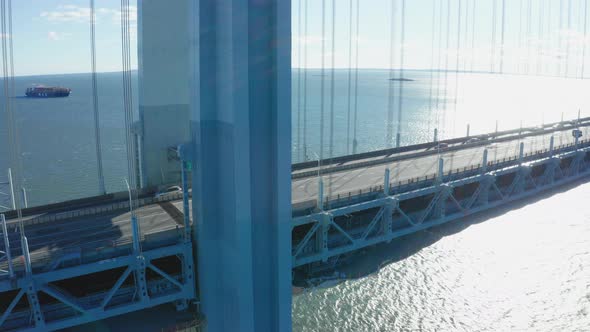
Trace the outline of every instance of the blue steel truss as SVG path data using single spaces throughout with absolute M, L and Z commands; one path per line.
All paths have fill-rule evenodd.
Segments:
M 78 325 L 156 306 L 161 304 L 174 302 L 179 310 L 186 309 L 196 296 L 193 248 L 190 231 L 191 224 L 188 215 L 188 204 L 185 205 L 184 231 L 175 244 L 142 251 L 142 244 L 149 244 L 141 239 L 137 218 L 132 215 L 133 242 L 128 254 L 115 257 L 106 257 L 102 260 L 44 272 L 34 272 L 31 262 L 27 238 L 22 235 L 21 240 L 23 269 L 14 269 L 4 215 L 0 215 L 1 228 L 4 244 L 4 251 L 0 256 L 0 263 L 6 259 L 7 270 L 0 271 L 0 293 L 5 303 L 0 309 L 0 331 L 12 330 L 25 331 L 50 331 Z M 77 296 L 64 289 L 64 284 L 85 276 L 86 282 L 95 283 L 102 281 L 97 275 L 104 272 L 114 275 L 116 281 L 111 284 L 100 284 L 96 286 L 98 290 Z M 158 265 L 157 260 L 172 261 L 176 268 L 168 272 Z M 188 202 L 188 192 L 185 181 L 183 181 L 184 190 L 183 197 L 184 203 Z
M 434 182 L 417 189 L 391 194 L 388 172 L 384 176 L 384 185 L 380 187 L 382 191 L 363 201 L 351 200 L 351 204 L 324 210 L 294 218 L 292 225 L 293 238 L 292 263 L 294 268 L 317 262 L 325 262 L 334 257 L 352 252 L 378 243 L 389 242 L 396 238 L 464 217 L 527 197 L 533 196 L 543 191 L 575 180 L 590 175 L 590 147 L 578 148 L 577 144 L 565 146 L 559 150 L 543 152 L 538 155 L 536 159 L 525 162 L 522 147 L 518 164 L 489 171 L 486 169 L 493 164 L 487 161 L 487 151 L 484 151 L 483 161 L 478 173 L 461 178 L 446 176 L 441 172 L 443 163 L 441 158 L 438 176 Z M 322 206 L 330 206 L 330 202 L 323 202 Z M 461 190 L 469 192 L 458 195 Z
M 8 305 L 0 316 L 0 330 L 39 331 L 48 331 L 61 329 L 94 321 L 175 301 L 179 309 L 184 309 L 195 296 L 192 250 L 192 245 L 189 241 L 175 245 L 142 252 L 140 255 L 131 255 L 103 260 L 98 262 L 47 272 L 35 274 L 28 272 L 21 276 L 0 282 L 0 293 L 5 294 L 14 294 Z M 120 271 L 116 283 L 100 292 L 82 297 L 77 297 L 56 286 L 61 281 L 105 271 Z M 178 275 L 170 275 L 154 264 L 154 260 L 176 256 L 182 264 L 182 273 Z M 41 305 L 39 300 L 40 292 L 54 299 L 51 304 Z M 27 298 L 27 307 L 14 310 L 23 297 Z M 154 273 L 158 278 L 146 279 L 146 271 Z

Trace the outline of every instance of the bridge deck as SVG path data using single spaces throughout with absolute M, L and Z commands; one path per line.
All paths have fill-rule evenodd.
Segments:
M 25 230 L 31 254 L 31 260 L 33 268 L 42 271 L 52 270 L 59 264 L 77 263 L 103 259 L 122 251 L 126 252 L 130 251 L 132 240 L 131 213 L 122 209 L 104 214 L 90 215 L 57 221 L 25 225 Z M 175 243 L 181 235 L 182 221 L 182 201 L 177 201 L 143 206 L 136 210 L 136 214 L 140 222 L 144 244 L 148 246 L 152 243 Z M 13 259 L 17 270 L 22 268 L 20 234 L 16 223 L 9 222 L 9 237 Z M 0 265 L 0 269 L 6 269 L 4 260 Z M 0 243 L 0 250 L 4 251 L 4 243 Z
M 410 155 L 406 154 L 402 157 L 396 156 L 384 156 L 353 161 L 336 165 L 326 165 L 321 170 L 324 183 L 324 194 L 330 196 L 343 195 L 373 186 L 383 185 L 385 168 L 391 168 L 391 182 L 396 183 L 412 180 L 418 180 L 426 176 L 433 177 L 437 172 L 439 154 L 432 150 L 417 151 Z M 524 142 L 524 152 L 529 153 L 549 149 L 550 133 L 535 136 L 531 136 L 492 143 L 492 141 L 481 141 L 463 145 L 452 146 L 442 151 L 440 155 L 445 161 L 444 172 L 464 169 L 482 163 L 483 149 L 488 149 L 488 163 L 518 156 L 520 142 Z M 318 185 L 318 175 L 316 166 L 312 175 L 294 179 L 292 183 L 292 202 L 296 204 L 317 199 Z M 555 148 L 573 143 L 574 139 L 570 129 L 553 132 Z M 584 138 L 588 136 L 588 127 L 583 127 Z M 331 168 L 337 171 L 330 172 Z
M 109 212 L 82 216 L 69 219 L 35 224 L 29 221 L 40 216 L 25 218 L 25 232 L 28 238 L 34 267 L 45 270 L 50 269 L 69 260 L 94 260 L 103 259 L 122 251 L 129 251 L 132 238 L 131 231 L 130 214 L 123 209 Z M 392 168 L 391 183 L 407 182 L 415 179 L 432 178 L 437 171 L 439 155 L 436 151 L 424 150 L 412 154 L 392 155 L 356 160 L 336 165 L 327 165 L 322 169 L 326 195 L 330 196 L 354 194 L 360 190 L 383 184 L 385 168 Z M 549 149 L 549 134 L 545 133 L 540 135 L 495 142 L 476 142 L 469 144 L 450 146 L 439 154 L 445 159 L 444 171 L 460 170 L 481 164 L 484 149 L 488 148 L 488 162 L 513 158 L 519 155 L 519 142 L 524 142 L 526 154 Z M 137 211 L 145 244 L 177 241 L 181 235 L 182 221 L 182 200 L 142 206 Z M 312 166 L 313 175 L 301 176 L 301 170 L 299 176 L 294 176 L 292 188 L 292 199 L 294 207 L 306 203 L 316 204 L 318 182 L 316 170 Z M 11 250 L 17 266 L 22 266 L 19 234 L 14 220 L 9 220 L 9 227 Z M 570 128 L 554 132 L 555 148 L 574 143 Z M 584 137 L 588 136 L 588 127 L 583 127 Z M 0 250 L 4 250 L 4 244 L 0 240 Z

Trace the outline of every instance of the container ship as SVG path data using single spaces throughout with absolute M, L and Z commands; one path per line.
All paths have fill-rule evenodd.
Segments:
M 62 87 L 34 86 L 26 89 L 25 95 L 28 97 L 37 98 L 48 98 L 67 97 L 71 94 L 71 89 Z

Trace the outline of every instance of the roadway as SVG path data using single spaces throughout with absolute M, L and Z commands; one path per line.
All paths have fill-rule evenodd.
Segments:
M 75 259 L 76 253 L 80 255 L 84 252 L 115 248 L 129 245 L 132 241 L 131 213 L 127 211 L 116 211 L 106 214 L 91 215 L 47 223 L 31 224 L 24 226 L 31 254 L 32 265 L 42 265 L 48 261 L 55 262 L 62 257 L 70 257 Z M 181 220 L 176 216 L 171 214 L 169 208 L 165 209 L 159 204 L 145 205 L 135 210 L 140 224 L 140 230 L 144 237 L 148 234 L 159 233 L 182 227 Z M 9 238 L 13 258 L 22 255 L 20 233 L 16 224 L 9 223 Z M 177 210 L 182 211 L 182 201 L 170 202 Z M 5 269 L 7 263 L 1 262 L 0 269 Z M 23 264 L 19 259 L 13 259 L 17 265 Z M 3 241 L 0 245 L 0 250 L 5 250 Z
M 374 186 L 383 185 L 385 169 L 389 168 L 391 172 L 390 181 L 396 183 L 427 176 L 431 177 L 438 172 L 438 163 L 439 155 L 433 150 L 431 153 L 414 158 L 409 158 L 388 162 L 393 156 L 386 156 L 370 159 L 373 165 L 358 167 L 352 169 L 332 172 L 326 172 L 333 166 L 343 167 L 346 163 L 335 165 L 326 165 L 320 172 L 324 185 L 324 194 L 329 196 L 344 195 Z M 455 151 L 443 152 L 439 154 L 444 160 L 444 173 L 482 163 L 484 149 L 488 149 L 488 162 L 518 156 L 520 142 L 524 142 L 524 152 L 529 153 L 539 150 L 549 149 L 550 134 L 531 136 L 520 139 L 475 146 Z M 316 172 L 314 175 L 299 179 L 292 179 L 292 203 L 296 204 L 312 200 L 317 200 L 318 190 L 318 176 Z M 553 132 L 555 147 L 572 143 L 574 139 L 571 134 L 571 129 Z M 584 139 L 589 133 L 588 127 L 581 127 Z M 349 163 L 363 163 L 357 160 Z M 425 150 L 417 153 L 424 154 Z

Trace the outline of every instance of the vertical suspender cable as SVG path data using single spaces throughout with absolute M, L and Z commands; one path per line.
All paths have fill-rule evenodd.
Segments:
M 332 159 L 334 156 L 334 130 L 335 90 L 335 57 L 336 49 L 335 51 L 336 17 L 336 0 L 332 0 L 331 39 L 331 62 L 330 85 L 330 124 L 329 131 L 330 129 L 329 147 L 329 157 L 330 159 L 329 164 L 332 165 Z M 332 185 L 333 173 L 329 173 L 329 183 L 328 192 L 329 196 L 333 195 L 332 194 Z
M 505 19 L 506 9 L 505 11 L 506 5 L 505 0 L 502 0 L 501 5 L 502 5 L 501 14 L 501 35 L 500 40 L 501 38 L 500 45 L 500 73 L 502 74 L 504 70 L 503 68 L 504 64 L 505 40 Z
M 357 133 L 358 101 L 358 73 L 359 51 L 359 37 L 360 27 L 359 22 L 360 10 L 359 12 L 360 6 L 359 7 L 360 0 L 356 0 L 356 13 L 355 11 L 356 19 L 356 24 L 355 47 L 355 63 L 354 84 L 355 88 L 354 95 L 353 123 L 353 146 L 352 153 L 356 155 L 358 144 L 357 137 Z
M 20 142 L 18 136 L 18 128 L 14 114 L 14 109 L 12 101 L 14 94 L 14 77 L 13 44 L 12 17 L 12 7 L 11 0 L 1 0 L 0 5 L 0 25 L 1 35 L 6 37 L 1 39 L 2 57 L 3 91 L 4 95 L 4 108 L 6 113 L 8 134 L 9 156 L 9 163 L 12 171 L 13 179 L 13 186 L 16 188 L 22 188 L 22 163 L 20 155 Z M 21 238 L 24 236 L 24 225 L 22 221 L 22 207 L 20 195 L 14 195 L 14 204 L 16 208 L 17 216 Z
M 433 107 L 433 89 L 434 67 L 434 59 L 435 37 L 435 32 L 436 10 L 436 6 L 434 3 L 432 7 L 431 32 L 431 57 L 430 61 L 429 94 L 429 102 L 428 115 L 427 132 L 429 136 L 431 132 L 431 127 Z
M 445 54 L 444 77 L 444 106 L 442 120 L 442 127 L 439 131 L 439 133 L 442 133 L 441 138 L 446 132 L 446 114 L 448 106 L 448 78 L 449 56 L 448 52 L 450 48 L 450 27 L 451 5 L 451 1 L 449 0 L 447 2 L 447 8 L 446 31 L 446 39 Z
M 394 97 L 393 88 L 394 80 L 395 38 L 395 22 L 396 6 L 397 0 L 391 0 L 390 32 L 389 68 L 388 87 L 388 103 L 387 108 L 386 143 L 386 147 L 391 147 L 393 131 L 393 111 Z
M 437 61 L 436 71 L 437 75 L 436 80 L 437 84 L 436 85 L 436 91 L 435 93 L 437 114 L 435 116 L 436 121 L 435 126 L 440 133 L 441 128 L 439 127 L 440 121 L 440 104 L 441 82 L 441 71 L 442 59 L 441 61 L 442 53 L 442 41 L 443 19 L 443 1 L 439 1 L 439 13 L 438 36 Z
M 302 0 L 298 0 L 297 21 L 297 35 L 298 39 L 297 48 L 297 132 L 296 143 L 297 149 L 297 153 L 299 161 L 302 161 L 301 154 L 302 149 L 301 142 L 301 105 L 301 88 L 302 84 L 301 79 L 301 71 L 302 73 L 301 64 L 301 47 L 302 43 L 301 26 L 301 14 Z
M 496 34 L 497 12 L 497 1 L 493 0 L 492 21 L 492 37 L 491 46 L 490 67 L 490 71 L 491 73 L 495 73 L 496 54 Z
M 557 34 L 558 32 L 558 56 L 557 65 L 556 76 L 561 76 L 562 54 L 562 40 L 563 18 L 563 0 L 560 0 L 559 5 L 559 18 Z
M 473 0 L 472 3 L 472 26 L 471 31 L 472 29 L 471 44 L 471 71 L 475 70 L 474 69 L 475 55 L 475 38 L 476 10 L 476 6 L 477 0 Z
M 543 51 L 544 37 L 543 39 L 544 31 L 544 26 L 543 26 L 545 6 L 545 0 L 540 0 L 539 9 L 539 28 L 538 32 L 537 59 L 537 75 L 541 75 L 542 63 Z
M 130 38 L 130 27 L 129 14 L 130 8 L 128 0 L 121 0 L 121 20 L 122 42 L 122 62 L 123 68 L 122 72 L 123 80 L 123 105 L 125 116 L 126 146 L 127 154 L 128 180 L 130 195 L 130 209 L 132 214 L 132 218 L 135 218 L 135 212 L 137 196 L 137 177 L 134 141 L 132 134 L 133 116 L 132 90 L 131 71 Z
M 404 67 L 405 35 L 405 0 L 401 0 L 401 26 L 400 49 L 400 56 L 399 81 L 398 104 L 398 111 L 397 128 L 396 143 L 396 147 L 400 147 L 401 143 L 402 116 L 403 114 L 403 99 Z
M 467 48 L 468 42 L 469 29 L 470 9 L 470 1 L 466 0 L 465 5 L 465 27 L 463 35 L 464 40 L 463 42 L 464 48 Z M 467 71 L 467 56 L 464 52 L 463 70 L 464 72 Z
M 346 151 L 347 155 L 350 155 L 351 149 L 351 143 L 350 139 L 351 129 L 351 114 L 352 106 L 351 102 L 352 78 L 352 44 L 353 36 L 352 38 L 353 30 L 353 0 L 349 0 L 349 20 L 348 18 L 349 26 L 349 34 L 348 57 L 347 94 L 347 119 L 346 142 Z
M 307 64 L 308 58 L 308 7 L 308 0 L 304 0 L 304 32 L 305 38 L 303 54 L 303 64 L 304 68 L 303 79 L 303 160 L 307 161 L 309 158 L 307 150 L 307 138 L 308 134 L 307 129 L 307 104 L 308 98 L 307 94 L 308 72 Z
M 584 4 L 583 23 L 583 37 L 584 35 L 583 42 L 582 50 L 581 69 L 581 73 L 580 78 L 583 79 L 585 78 L 585 66 L 586 50 L 586 46 L 587 40 L 586 42 L 587 34 L 587 14 L 588 0 L 584 0 Z
M 523 41 L 522 35 L 523 25 L 523 1 L 525 0 L 519 0 L 519 18 L 518 23 L 519 21 L 518 42 L 518 47 L 517 68 L 517 73 L 520 73 L 522 65 L 522 57 L 523 45 L 522 47 Z
M 321 79 L 320 96 L 320 136 L 319 159 L 318 164 L 321 169 L 321 162 L 324 158 L 324 129 L 325 97 L 325 39 L 326 35 L 325 32 L 326 8 L 325 4 L 326 0 L 322 0 L 321 25 L 321 74 L 320 81 Z
M 528 0 L 527 5 L 527 21 L 526 19 L 527 24 L 526 31 L 527 55 L 525 65 L 525 71 L 528 76 L 530 73 L 530 67 L 529 62 L 531 58 L 531 52 L 532 30 L 532 4 L 531 0 Z
M 570 38 L 566 39 L 566 45 L 565 64 L 565 77 L 569 77 L 569 57 L 571 40 L 569 39 Z M 568 0 L 567 9 L 567 23 L 568 35 L 570 34 L 572 27 L 572 0 Z
M 458 4 L 457 13 L 458 14 L 457 21 L 457 44 L 456 55 L 455 78 L 454 100 L 453 117 L 453 134 L 455 134 L 456 126 L 456 116 L 458 100 L 458 89 L 459 73 L 459 69 L 461 46 L 461 13 L 462 1 L 458 0 Z
M 551 35 L 551 31 L 552 24 L 551 20 L 553 16 L 552 15 L 552 4 L 551 0 L 547 0 L 547 5 L 545 10 L 547 19 L 545 28 L 546 34 L 546 39 L 545 44 L 542 51 L 545 59 L 542 70 L 543 75 L 548 75 L 549 71 L 549 65 L 550 61 L 546 61 L 551 58 L 544 53 L 550 53 L 551 47 L 551 42 L 552 40 Z M 542 19 L 545 20 L 545 18 Z
M 577 7 L 577 12 L 578 14 L 576 26 L 576 34 L 581 34 L 583 31 L 582 19 L 583 15 L 583 1 L 585 0 L 578 0 Z M 575 47 L 576 60 L 575 71 L 579 71 L 581 67 L 581 55 L 582 51 L 581 46 L 577 40 L 576 41 L 574 45 Z M 572 76 L 578 77 L 576 73 Z
M 95 146 L 97 165 L 99 192 L 102 195 L 106 194 L 106 190 L 105 185 L 103 169 L 101 145 L 100 124 L 98 98 L 98 94 L 96 60 L 96 48 L 95 25 L 95 0 L 90 0 L 90 23 L 91 69 L 92 93 L 92 101 L 94 120 L 95 142 Z

